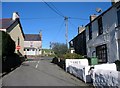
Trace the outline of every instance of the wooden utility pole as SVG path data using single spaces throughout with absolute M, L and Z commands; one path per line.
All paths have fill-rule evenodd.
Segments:
M 68 17 L 64 17 L 66 29 L 65 38 L 66 36 L 66 43 L 68 49 Z

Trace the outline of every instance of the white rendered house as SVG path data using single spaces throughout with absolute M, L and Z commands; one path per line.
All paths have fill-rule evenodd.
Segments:
M 24 48 L 24 54 L 28 56 L 34 55 L 32 56 L 37 55 L 41 55 L 42 53 L 42 41 L 41 37 L 42 37 L 41 33 L 39 34 L 25 34 Z
M 111 6 L 111 7 L 100 15 L 95 18 L 91 20 L 91 22 L 86 25 L 86 37 L 87 51 L 87 55 L 88 57 L 97 56 L 99 60 L 99 63 L 114 62 L 117 60 L 120 60 L 120 1 L 119 1 L 115 3 Z

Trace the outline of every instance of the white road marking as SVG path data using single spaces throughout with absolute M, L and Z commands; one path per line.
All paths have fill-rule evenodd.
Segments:
M 37 69 L 38 65 L 38 63 L 36 66 Z
M 38 67 L 39 61 L 38 62 L 36 65 L 36 69 Z
M 36 63 L 38 61 L 28 61 L 25 63 Z

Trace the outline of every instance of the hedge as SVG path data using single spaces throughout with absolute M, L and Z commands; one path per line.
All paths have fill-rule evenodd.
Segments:
M 63 58 L 66 59 L 83 59 L 85 58 L 81 55 L 74 53 L 67 53 L 63 55 Z
M 0 42 L 2 46 L 2 49 L 1 48 L 0 51 L 1 53 L 1 49 L 2 51 L 2 56 L 5 56 L 13 54 L 15 50 L 15 42 L 11 39 L 10 35 L 5 32 L 1 31 L 0 30 L 0 34 L 2 34 L 2 40 L 1 38 Z

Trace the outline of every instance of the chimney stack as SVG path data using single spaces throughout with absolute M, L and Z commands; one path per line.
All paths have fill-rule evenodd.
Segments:
M 85 29 L 86 28 L 82 25 L 83 26 L 78 27 L 78 34 L 82 33 Z
M 97 16 L 95 13 L 94 15 L 90 15 L 90 22 L 94 20 Z
M 18 12 L 13 12 L 12 20 L 14 20 L 19 19 L 19 15 Z
M 111 0 L 112 5 L 113 5 L 118 2 L 120 1 L 120 0 Z
M 39 32 L 40 38 L 42 38 L 42 32 L 41 31 Z

